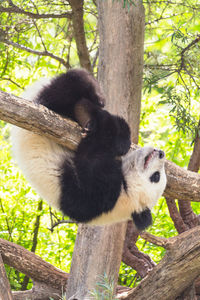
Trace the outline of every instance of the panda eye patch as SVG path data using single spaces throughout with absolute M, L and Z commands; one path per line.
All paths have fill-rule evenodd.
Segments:
M 150 180 L 151 182 L 158 183 L 160 180 L 160 172 L 157 171 L 151 175 Z

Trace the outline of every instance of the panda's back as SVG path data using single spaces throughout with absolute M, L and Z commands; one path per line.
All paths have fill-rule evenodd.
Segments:
M 34 188 L 40 195 L 43 198 L 49 202 L 53 206 L 59 209 L 60 187 L 60 178 L 62 171 L 62 167 L 64 160 L 71 160 L 71 155 L 70 151 L 47 138 L 21 128 L 12 125 L 11 133 L 12 147 L 14 156 L 19 166 L 22 170 L 25 176 Z M 30 101 L 33 101 L 44 86 L 49 84 L 50 80 L 44 79 L 41 81 L 36 83 L 22 94 L 22 97 Z
M 13 149 L 14 156 L 19 165 L 27 179 L 39 194 L 43 198 L 47 200 L 50 204 L 59 209 L 60 187 L 60 179 L 62 172 L 62 166 L 65 159 L 69 160 L 70 154 L 67 149 L 61 146 L 46 138 L 33 133 L 23 129 L 13 126 L 11 134 Z

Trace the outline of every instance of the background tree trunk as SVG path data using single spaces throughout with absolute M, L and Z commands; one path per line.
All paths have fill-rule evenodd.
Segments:
M 131 126 L 134 142 L 138 142 L 138 136 L 141 96 L 143 57 L 144 33 L 144 11 L 143 7 L 139 1 L 135 1 L 136 6 L 132 6 L 130 11 L 122 8 L 122 2 L 105 1 L 98 1 L 100 45 L 99 79 L 105 93 L 107 100 L 107 108 L 110 112 L 124 116 L 133 126 Z M 103 227 L 89 227 L 82 224 L 79 228 L 74 250 L 71 269 L 67 287 L 67 299 L 74 299 L 81 300 L 91 298 L 91 291 L 96 288 L 96 284 L 105 273 L 116 285 L 122 254 L 123 246 L 127 223 Z

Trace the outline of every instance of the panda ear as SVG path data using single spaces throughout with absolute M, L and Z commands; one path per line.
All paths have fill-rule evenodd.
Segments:
M 136 153 L 136 151 L 131 151 L 133 150 L 129 151 L 125 156 L 122 156 L 122 166 L 123 174 L 126 175 L 130 172 L 129 171 L 133 169 L 135 165 Z
M 95 128 L 92 127 L 94 126 L 93 117 L 97 109 L 94 104 L 90 101 L 84 98 L 81 99 L 81 100 L 77 102 L 74 109 L 74 113 L 76 120 L 86 133 L 87 132 L 91 131 Z

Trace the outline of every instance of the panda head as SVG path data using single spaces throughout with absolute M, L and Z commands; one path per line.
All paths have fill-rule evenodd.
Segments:
M 127 194 L 132 212 L 131 216 L 137 228 L 141 230 L 149 226 L 152 222 L 151 211 L 150 211 L 157 201 L 161 196 L 165 188 L 166 184 L 166 176 L 164 167 L 165 159 L 165 155 L 163 151 L 155 149 L 151 147 L 145 147 L 134 151 L 130 151 L 127 155 L 123 157 L 122 162 L 122 166 L 127 186 L 126 190 L 123 194 L 127 193 Z
M 122 156 L 121 162 L 122 170 L 124 177 L 124 183 L 122 186 L 120 195 L 112 210 L 106 212 L 94 219 L 89 223 L 92 225 L 107 225 L 132 219 L 137 230 L 143 230 L 149 226 L 152 222 L 151 209 L 155 204 L 162 194 L 166 185 L 166 177 L 164 167 L 165 159 L 165 155 L 163 151 L 155 149 L 151 147 L 144 147 L 134 151 L 131 149 L 126 155 Z

